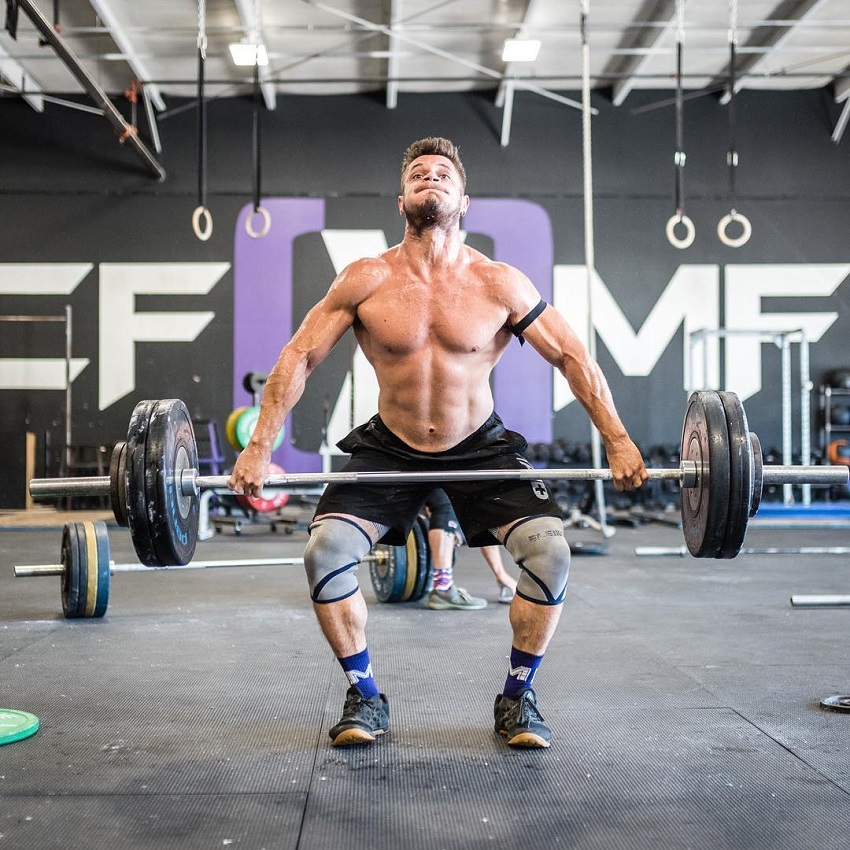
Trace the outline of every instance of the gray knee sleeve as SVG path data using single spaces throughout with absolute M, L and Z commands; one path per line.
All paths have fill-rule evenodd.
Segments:
M 353 522 L 344 518 L 327 516 L 310 525 L 310 537 L 304 552 L 304 563 L 312 600 L 318 603 L 326 603 L 338 601 L 355 593 L 358 588 L 356 571 L 359 564 L 371 549 L 372 543 L 366 532 Z
M 563 602 L 567 586 L 570 562 L 570 551 L 563 532 L 563 523 L 561 519 L 551 516 L 536 516 L 520 522 L 513 526 L 505 539 L 504 544 L 522 571 L 517 587 L 517 593 L 520 597 L 536 604 L 555 605 Z

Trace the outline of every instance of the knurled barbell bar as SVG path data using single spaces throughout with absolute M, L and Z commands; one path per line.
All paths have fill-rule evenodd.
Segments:
M 106 613 L 110 594 L 111 576 L 116 573 L 158 570 L 175 570 L 303 565 L 303 557 L 192 561 L 188 564 L 151 567 L 140 563 L 117 563 L 112 561 L 106 524 L 101 521 L 68 522 L 63 528 L 60 564 L 40 564 L 16 565 L 13 572 L 16 578 L 60 576 L 62 608 L 65 618 L 100 618 Z M 432 569 L 427 541 L 427 522 L 420 515 L 404 546 L 379 545 L 362 560 L 369 565 L 371 579 L 377 598 L 383 602 L 417 601 L 425 594 Z
M 28 488 L 34 501 L 74 496 L 109 496 L 117 523 L 129 526 L 136 553 L 144 565 L 188 564 L 194 553 L 198 535 L 200 490 L 226 487 L 227 476 L 200 476 L 195 438 L 188 410 L 180 399 L 139 401 L 131 416 L 126 443 L 117 444 L 112 454 L 109 477 L 38 479 L 31 480 Z M 846 485 L 850 478 L 848 466 L 764 466 L 758 437 L 749 431 L 745 411 L 737 396 L 729 392 L 698 391 L 690 395 L 685 412 L 679 468 L 648 469 L 650 480 L 671 479 L 680 481 L 683 534 L 689 551 L 695 557 L 733 558 L 741 548 L 749 519 L 759 508 L 763 486 L 785 484 Z M 611 480 L 609 469 L 528 469 L 421 472 L 380 471 L 370 472 L 286 473 L 267 477 L 264 486 L 282 488 L 330 483 L 391 484 L 499 480 Z
M 112 574 L 117 573 L 156 570 L 175 570 L 303 565 L 303 557 L 192 561 L 183 565 L 146 565 L 139 563 L 116 563 L 111 560 L 108 535 L 105 522 L 68 522 L 63 529 L 60 564 L 41 564 L 15 565 L 14 572 L 15 578 L 61 576 L 61 596 L 63 612 L 67 618 L 98 618 L 105 614 L 108 604 Z M 404 546 L 376 545 L 372 553 L 362 559 L 369 565 L 371 579 L 377 598 L 382 602 L 418 601 L 424 594 L 431 576 L 432 568 L 427 541 L 427 520 L 419 516 Z

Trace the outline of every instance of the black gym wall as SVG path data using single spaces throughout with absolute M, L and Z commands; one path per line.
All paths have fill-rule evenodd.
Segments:
M 208 205 L 215 221 L 211 239 L 201 243 L 191 231 L 190 216 L 197 203 L 197 128 L 193 104 L 169 104 L 173 112 L 159 121 L 165 182 L 158 182 L 131 150 L 120 146 L 105 119 L 51 105 L 40 115 L 18 100 L 0 100 L 0 315 L 55 315 L 73 307 L 73 357 L 88 361 L 73 381 L 73 443 L 92 446 L 122 440 L 133 405 L 141 398 L 181 397 L 195 416 L 224 419 L 236 404 L 250 404 L 234 354 L 235 247 L 246 206 L 252 201 L 251 104 L 249 98 L 222 98 L 209 101 Z M 791 330 L 802 314 L 824 314 L 821 337 L 811 344 L 811 375 L 816 386 L 828 369 L 849 366 L 850 287 L 844 282 L 850 261 L 850 148 L 829 139 L 841 111 L 826 91 L 742 93 L 737 102 L 738 209 L 752 220 L 753 236 L 743 248 L 722 246 L 715 225 L 730 208 L 726 156 L 729 139 L 726 110 L 713 96 L 688 101 L 685 108 L 685 211 L 696 227 L 695 243 L 682 251 L 670 245 L 663 228 L 674 211 L 674 115 L 671 105 L 636 114 L 633 108 L 669 99 L 669 92 L 632 94 L 620 108 L 595 95 L 599 115 L 593 122 L 596 268 L 610 299 L 597 351 L 626 423 L 641 446 L 678 443 L 684 406 L 683 361 L 687 345 L 685 321 L 660 343 L 648 318 L 676 279 L 685 293 L 692 279 L 716 295 L 704 305 L 721 327 L 732 325 L 728 292 L 756 299 L 763 330 L 777 313 L 777 330 Z M 403 233 L 395 206 L 401 152 L 410 141 L 426 135 L 448 135 L 461 145 L 472 200 L 524 199 L 536 207 L 551 227 L 552 264 L 575 278 L 584 262 L 581 112 L 530 94 L 517 94 L 509 147 L 499 147 L 501 112 L 493 106 L 493 92 L 406 96 L 390 111 L 375 97 L 279 97 L 276 111 L 262 113 L 262 197 L 322 200 L 325 228 L 383 230 L 390 245 Z M 64 435 L 64 392 L 22 386 L 20 362 L 12 379 L 4 361 L 64 357 L 61 324 L 2 322 L 0 326 L 0 508 L 20 507 L 25 500 L 24 433 L 35 433 L 39 447 L 36 474 L 55 473 Z M 114 313 L 101 315 L 104 291 L 115 265 L 201 264 L 200 283 L 189 265 L 177 266 L 175 290 L 135 294 L 130 310 L 205 315 L 202 329 L 190 340 L 129 343 L 136 364 L 119 363 L 124 345 L 102 351 L 102 338 L 120 340 L 124 329 Z M 337 397 L 352 351 L 346 340 L 316 374 L 288 435 L 309 453 L 319 439 L 328 401 Z M 745 402 L 751 425 L 767 447 L 781 444 L 781 356 L 774 344 L 754 344 L 761 363 L 760 387 Z M 334 270 L 316 235 L 292 240 L 292 322 L 327 288 Z M 577 443 L 590 440 L 586 416 L 572 404 L 549 415 L 548 433 Z M 130 391 L 105 405 L 100 373 L 116 365 L 133 376 Z M 284 342 L 290 332 L 257 308 L 240 325 Z M 800 448 L 799 346 L 791 346 L 794 449 Z M 37 293 L 32 270 L 36 264 L 56 264 L 56 278 L 73 282 Z M 658 348 L 648 368 L 631 370 L 622 351 Z M 720 345 L 720 374 L 732 383 L 742 364 L 725 357 Z M 584 322 L 583 314 L 562 291 L 558 305 L 572 321 Z M 485 250 L 499 249 L 486 233 L 470 233 L 470 242 Z M 272 273 L 261 284 L 273 297 L 279 282 Z M 817 447 L 817 394 L 813 394 L 813 445 Z M 617 347 L 647 324 L 647 335 Z M 631 327 L 617 331 L 616 308 Z M 272 356 L 250 368 L 268 371 Z M 524 348 L 530 375 L 536 356 Z M 152 149 L 144 122 L 139 133 Z M 552 279 L 537 283 L 552 292 Z

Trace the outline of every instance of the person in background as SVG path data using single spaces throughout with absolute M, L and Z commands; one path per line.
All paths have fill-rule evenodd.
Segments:
M 433 569 L 433 577 L 427 605 L 431 610 L 478 610 L 487 606 L 487 600 L 469 595 L 467 590 L 454 583 L 453 571 L 457 547 L 464 542 L 459 523 L 446 493 L 440 489 L 436 489 L 428 495 L 425 505 L 429 521 L 428 543 Z M 482 555 L 493 573 L 499 587 L 499 602 L 509 604 L 515 593 L 516 581 L 504 568 L 499 545 L 480 547 Z

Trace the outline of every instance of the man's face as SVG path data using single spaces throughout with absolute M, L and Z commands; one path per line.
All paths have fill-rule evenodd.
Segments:
M 398 200 L 399 210 L 407 219 L 409 224 L 415 228 L 420 229 L 446 224 L 456 221 L 466 212 L 469 202 L 468 196 L 464 194 L 462 180 L 459 173 L 451 161 L 445 157 L 437 155 L 423 155 L 414 160 L 408 167 L 403 181 L 403 193 Z

